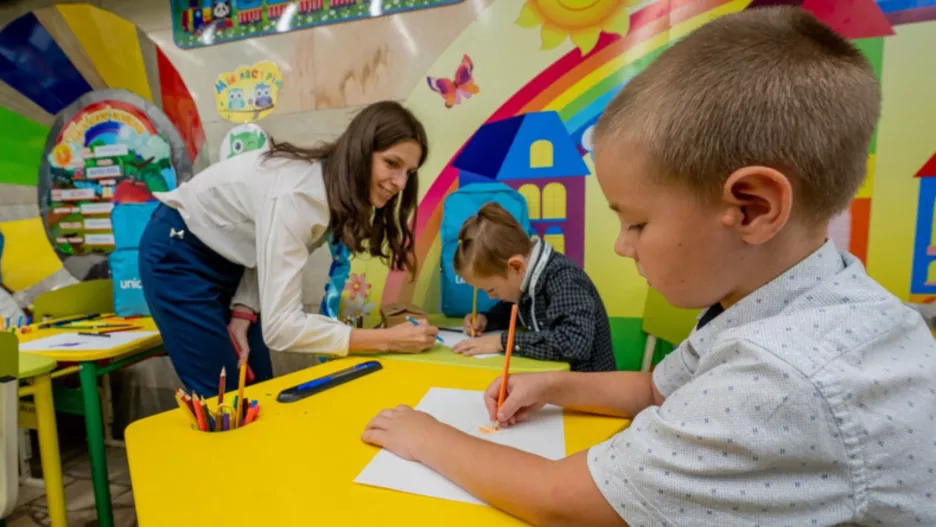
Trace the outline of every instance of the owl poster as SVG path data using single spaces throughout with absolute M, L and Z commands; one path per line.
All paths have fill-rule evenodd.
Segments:
M 282 83 L 282 73 L 273 61 L 262 61 L 250 66 L 242 66 L 231 72 L 226 72 L 219 75 L 214 85 L 217 109 L 223 119 L 237 123 L 251 123 L 264 118 L 274 111 L 277 103 L 278 93 Z

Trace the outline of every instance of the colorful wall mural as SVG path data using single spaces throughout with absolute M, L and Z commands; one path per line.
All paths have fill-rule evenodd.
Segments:
M 573 8 L 553 0 L 498 0 L 456 39 L 426 75 L 445 75 L 465 56 L 471 56 L 473 80 L 485 90 L 456 106 L 446 106 L 418 85 L 406 102 L 427 125 L 434 147 L 425 169 L 417 227 L 417 252 L 423 267 L 415 282 L 369 261 L 355 261 L 355 271 L 364 272 L 384 301 L 409 300 L 436 311 L 438 304 L 438 231 L 443 200 L 453 189 L 479 181 L 502 180 L 526 197 L 537 232 L 583 266 L 596 283 L 612 317 L 619 366 L 639 368 L 644 336 L 640 328 L 648 289 L 631 262 L 614 256 L 612 247 L 618 230 L 615 217 L 608 210 L 592 173 L 590 130 L 613 95 L 671 44 L 703 24 L 725 14 L 775 2 L 740 0 L 661 0 L 649 2 L 580 2 Z M 894 130 L 885 138 L 893 119 L 889 113 L 911 76 L 935 88 L 936 74 L 907 72 L 917 60 L 935 61 L 912 50 L 933 49 L 936 11 L 920 3 L 826 0 L 797 2 L 853 40 L 871 62 L 884 87 L 884 119 L 869 151 L 867 179 L 849 209 L 834 221 L 829 235 L 868 264 L 872 274 L 888 271 L 870 233 L 898 227 L 893 218 L 910 215 L 906 206 L 890 209 L 894 199 L 885 191 L 880 205 L 875 189 L 888 187 L 895 178 L 916 181 L 933 190 L 920 206 L 931 214 L 924 219 L 927 244 L 922 253 L 936 262 L 936 234 L 933 221 L 936 177 L 913 179 L 917 170 L 936 150 L 936 142 L 930 141 L 930 150 L 911 171 L 894 165 L 907 150 L 900 140 L 910 135 L 909 130 Z M 909 274 L 911 248 L 902 248 L 903 264 Z M 936 299 L 936 265 L 927 279 Z M 911 297 L 908 286 L 891 289 L 904 299 Z M 916 202 L 916 190 L 903 193 L 903 203 Z M 928 119 L 936 118 L 936 108 L 926 103 Z
M 283 72 L 281 103 L 263 125 L 274 138 L 295 141 L 294 134 L 328 123 L 302 140 L 325 138 L 345 125 L 327 112 L 336 105 L 362 104 L 385 98 L 403 99 L 425 124 L 431 139 L 430 155 L 421 172 L 420 204 L 416 227 L 420 271 L 414 280 L 371 259 L 361 258 L 353 262 L 355 287 L 348 289 L 344 308 L 370 312 L 383 303 L 412 300 L 430 311 L 439 311 L 439 228 L 444 198 L 458 187 L 486 181 L 502 181 L 526 197 L 535 231 L 584 267 L 600 289 L 610 315 L 620 367 L 638 368 L 643 348 L 642 320 L 649 311 L 664 320 L 673 309 L 659 302 L 647 303 L 648 289 L 631 262 L 612 253 L 618 222 L 606 205 L 593 175 L 591 128 L 614 95 L 672 43 L 719 16 L 770 3 L 802 5 L 856 43 L 872 64 L 883 85 L 883 115 L 868 155 L 868 177 L 849 209 L 831 223 L 830 238 L 860 257 L 876 280 L 903 299 L 924 302 L 936 299 L 936 142 L 936 44 L 936 0 L 481 0 L 394 16 L 188 50 L 172 49 L 174 21 L 169 18 L 159 49 L 141 29 L 110 13 L 85 5 L 65 5 L 39 10 L 11 22 L 0 33 L 0 51 L 24 60 L 0 64 L 0 234 L 0 277 L 13 291 L 40 290 L 72 279 L 47 239 L 37 203 L 37 180 L 49 132 L 60 112 L 84 94 L 105 89 L 122 89 L 158 106 L 181 135 L 182 150 L 196 171 L 208 162 L 204 118 L 217 121 L 207 130 L 217 138 L 210 151 L 217 152 L 231 126 L 216 113 L 214 94 L 216 76 L 245 63 L 273 60 Z M 351 51 L 360 43 L 378 50 L 359 71 L 344 69 L 346 60 L 312 53 L 327 44 Z M 419 68 L 398 92 L 401 80 L 389 74 Z M 457 11 L 473 22 L 451 21 Z M 368 290 L 365 301 L 355 290 Z

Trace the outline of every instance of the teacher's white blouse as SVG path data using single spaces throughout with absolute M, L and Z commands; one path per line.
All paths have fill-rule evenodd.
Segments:
M 302 301 L 302 273 L 310 254 L 321 242 L 329 221 L 329 211 L 321 164 L 275 158 L 266 161 L 260 152 L 248 152 L 210 166 L 174 191 L 154 194 L 157 199 L 180 212 L 188 228 L 209 247 L 227 259 L 246 268 L 233 301 L 260 311 L 265 342 L 272 349 L 346 356 L 349 347 L 350 327 L 326 316 L 304 313 Z

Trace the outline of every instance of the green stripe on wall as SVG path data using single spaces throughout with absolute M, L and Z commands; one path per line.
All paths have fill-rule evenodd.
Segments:
M 5 108 L 0 107 L 0 183 L 36 186 L 38 181 L 38 173 L 47 137 L 49 133 L 49 128 L 28 119 Z

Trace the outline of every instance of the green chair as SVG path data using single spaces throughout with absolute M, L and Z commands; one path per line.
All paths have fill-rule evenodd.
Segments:
M 76 283 L 53 290 L 40 295 L 34 300 L 33 313 L 34 320 L 40 322 L 46 318 L 55 318 L 98 313 L 110 313 L 114 312 L 113 291 L 113 284 L 109 278 Z
M 642 328 L 647 335 L 641 371 L 648 371 L 676 346 L 688 337 L 695 325 L 700 311 L 675 308 L 666 301 L 662 294 L 651 288 L 648 292 L 644 313 Z
M 18 375 L 19 371 L 18 356 L 18 345 L 16 336 L 10 333 L 0 333 L 0 524 L 11 514 L 16 506 L 18 495 L 17 430 L 18 400 Z

